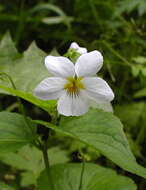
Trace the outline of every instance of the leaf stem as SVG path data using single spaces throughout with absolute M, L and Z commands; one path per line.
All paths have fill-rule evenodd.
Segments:
M 34 132 L 31 126 L 27 117 L 25 113 L 24 107 L 22 103 L 20 98 L 18 96 L 16 97 L 18 102 L 19 106 L 18 108 L 20 113 L 23 115 L 27 125 L 30 129 L 33 135 L 34 133 Z M 6 76 L 11 84 L 13 89 L 16 90 L 17 90 L 17 89 L 14 82 L 11 77 L 11 75 L 10 77 L 7 73 L 3 72 L 0 72 L 0 75 L 2 75 Z
M 1 72 L 0 71 L 0 75 L 3 75 L 7 77 L 11 84 L 13 89 L 17 90 L 15 85 L 12 79 L 7 73 Z M 19 97 L 17 97 L 17 99 L 19 106 L 19 112 L 23 114 L 24 115 L 25 115 L 23 106 Z
M 83 159 L 82 166 L 80 179 L 79 190 L 82 190 L 83 184 L 83 176 L 85 168 L 85 159 L 83 155 Z
M 48 179 L 50 183 L 51 190 L 55 190 L 54 189 L 51 173 L 50 170 L 50 166 L 49 161 L 47 149 L 47 144 L 46 141 L 42 147 L 43 156 L 46 170 L 48 178 Z

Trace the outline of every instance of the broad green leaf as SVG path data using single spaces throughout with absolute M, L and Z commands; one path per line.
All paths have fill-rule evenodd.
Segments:
M 23 147 L 16 153 L 12 152 L 2 155 L 0 155 L 0 160 L 4 163 L 19 170 L 23 170 L 26 171 L 22 173 L 22 180 L 21 182 L 23 186 L 29 185 L 32 184 L 36 184 L 36 180 L 40 174 L 45 168 L 42 152 L 35 147 L 29 146 L 31 145 L 27 145 Z M 58 147 L 53 147 L 49 149 L 48 150 L 48 155 L 50 163 L 50 165 L 52 165 L 60 163 L 64 163 L 68 161 L 69 161 L 69 159 L 67 155 L 67 152 L 63 150 Z M 29 176 L 31 176 L 30 180 L 29 177 Z
M 36 126 L 27 118 L 21 115 L 16 113 L 4 112 L 0 112 L 0 154 L 5 153 L 10 151 L 14 151 L 18 149 L 27 144 L 31 143 L 35 140 L 36 136 L 35 134 Z
M 132 180 L 130 178 L 118 175 L 117 175 L 115 171 L 93 164 L 85 163 L 85 167 L 83 175 L 82 188 L 84 190 L 132 190 L 136 190 L 136 186 Z M 54 188 L 54 190 L 79 190 L 80 183 L 80 179 L 82 167 L 82 164 L 78 164 L 72 163 L 70 164 L 62 164 L 53 166 L 50 170 L 52 177 L 53 181 L 52 181 Z M 46 172 L 43 172 L 38 180 L 38 186 L 37 190 L 52 190 L 50 186 L 50 182 L 48 179 Z
M 9 186 L 11 185 L 8 185 L 2 182 L 0 182 L 0 190 L 16 190 L 12 187 Z
M 0 45 L 0 71 L 3 72 L 7 73 L 12 79 L 17 89 L 20 90 L 27 92 L 32 92 L 33 88 L 44 78 L 49 76 L 49 74 L 47 70 L 44 65 L 44 59 L 46 55 L 43 51 L 41 51 L 33 42 L 31 45 L 24 53 L 21 57 L 18 57 L 18 54 L 12 41 L 9 35 L 7 34 L 3 39 Z M 11 87 L 11 83 L 7 83 L 7 87 Z
M 39 100 L 35 97 L 33 95 L 33 90 L 38 84 L 42 80 L 50 75 L 44 65 L 44 59 L 46 55 L 46 54 L 37 47 L 35 43 L 32 43 L 30 47 L 23 53 L 25 54 L 21 55 L 21 58 L 17 51 L 11 39 L 9 34 L 7 33 L 0 44 L 0 93 L 4 93 L 18 96 L 42 108 L 47 111 L 55 105 L 56 101 L 45 101 Z M 15 90 L 12 86 L 12 85 L 6 76 L 1 74 L 1 73 L 5 73 L 9 76 L 10 76 L 13 81 L 15 85 L 17 90 Z M 2 77 L 3 79 L 2 81 L 1 79 Z
M 37 175 L 38 174 L 44 169 L 44 164 L 42 152 L 35 147 L 33 146 L 34 147 L 27 145 L 23 147 L 16 153 L 12 152 L 2 155 L 0 155 L 0 160 L 4 163 L 16 168 L 16 169 L 32 171 L 33 173 Z M 62 150 L 58 147 L 53 147 L 49 149 L 48 150 L 48 154 L 49 160 L 51 165 L 67 162 L 69 160 L 66 151 Z
M 116 117 L 111 113 L 104 112 L 99 110 L 91 110 L 91 111 L 84 115 L 85 116 L 77 117 L 64 117 L 61 122 L 60 126 L 54 126 L 50 124 L 47 122 L 39 121 L 35 121 L 35 122 L 43 125 L 67 136 L 69 136 L 83 142 L 99 151 L 104 155 L 122 168 L 128 171 L 143 177 L 146 178 L 146 169 L 141 166 L 137 164 L 136 160 L 131 151 L 127 140 L 125 135 L 123 131 L 123 126 L 118 118 Z
M 24 100 L 28 101 L 33 104 L 43 109 L 48 112 L 48 111 L 50 112 L 52 108 L 53 111 L 53 109 L 56 105 L 56 100 L 45 101 L 38 99 L 34 96 L 33 97 L 32 93 L 22 91 L 18 90 L 16 90 L 12 88 L 7 87 L 0 84 L 0 88 L 12 95 L 17 96 L 24 99 Z

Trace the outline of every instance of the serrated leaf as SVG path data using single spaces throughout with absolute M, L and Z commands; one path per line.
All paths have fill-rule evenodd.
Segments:
M 13 60 L 13 62 L 12 63 L 7 60 L 0 61 L 0 66 L 2 66 L 1 72 L 5 72 L 6 73 L 11 77 L 16 87 L 16 89 L 21 90 L 27 92 L 32 92 L 33 88 L 43 79 L 49 76 L 47 69 L 45 69 L 44 65 L 44 61 L 45 53 L 40 50 L 35 44 L 36 43 L 32 43 L 28 50 L 25 51 L 23 56 L 20 58 Z M 3 55 L 3 59 L 7 57 L 7 59 L 11 59 L 11 57 L 9 55 Z M 7 87 L 11 87 L 11 84 L 9 83 L 8 82 Z M 0 51 L 3 46 L 1 47 L 0 45 Z M 4 43 L 2 40 L 2 44 Z M 7 43 L 7 42 L 8 41 L 4 42 Z M 12 44 L 14 43 L 12 42 L 11 42 Z M 6 65 L 7 67 L 4 66 Z
M 93 164 L 85 163 L 85 167 L 83 175 L 82 188 L 82 189 L 87 190 L 136 190 L 136 186 L 132 180 L 130 178 L 118 175 L 117 175 L 115 171 Z M 62 164 L 51 167 L 50 171 L 53 181 L 52 181 L 54 189 L 55 190 L 78 190 L 80 185 L 80 181 L 82 166 L 82 164 L 76 164 L 73 163 L 69 164 Z M 38 186 L 37 190 L 53 190 L 50 186 L 50 182 L 46 173 L 47 172 L 43 172 L 38 181 Z
M 17 150 L 23 146 L 27 144 L 31 143 L 35 140 L 36 136 L 35 134 L 36 128 L 36 127 L 27 117 L 27 119 L 23 116 L 19 114 L 15 113 L 5 112 L 0 112 L 0 154 L 8 152 Z M 29 121 L 29 125 L 28 127 L 28 123 Z
M 3 38 L 0 44 L 0 59 L 4 59 L 3 58 L 7 60 L 9 60 L 11 56 L 11 58 L 16 58 L 16 57 L 18 54 L 18 52 L 16 48 L 15 47 L 14 42 L 13 44 L 12 40 L 10 36 L 10 34 L 8 31 Z M 9 64 L 7 61 L 5 64 Z
M 131 151 L 127 140 L 125 135 L 123 131 L 123 126 L 119 119 L 116 117 L 111 113 L 104 112 L 99 110 L 91 110 L 91 111 L 84 115 L 85 116 L 77 117 L 64 117 L 59 127 L 56 127 L 52 125 L 47 122 L 39 121 L 35 121 L 35 122 L 43 125 L 55 131 L 83 142 L 99 151 L 104 155 L 122 168 L 128 171 L 143 177 L 146 178 L 146 169 L 141 166 L 137 164 L 136 160 Z
M 21 55 L 21 58 L 17 51 L 13 42 L 9 34 L 7 33 L 4 37 L 0 45 L 0 77 L 2 77 L 6 80 L 0 80 L 0 88 L 1 88 L 0 92 L 5 94 L 9 94 L 18 96 L 42 108 L 47 111 L 54 106 L 55 106 L 56 102 L 57 101 L 47 101 L 39 100 L 35 97 L 33 95 L 33 90 L 38 84 L 41 81 L 45 78 L 49 76 L 49 74 L 47 70 L 44 65 L 44 58 L 46 55 L 43 51 L 38 48 L 35 43 L 32 43 L 30 47 L 23 53 L 25 54 Z M 5 75 L 2 75 L 2 73 L 6 73 L 9 77 L 10 76 L 14 83 L 16 87 L 16 89 L 13 88 L 12 85 Z

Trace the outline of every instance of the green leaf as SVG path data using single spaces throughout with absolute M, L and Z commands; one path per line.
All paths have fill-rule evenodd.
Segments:
M 77 117 L 64 117 L 61 122 L 60 126 L 56 127 L 52 125 L 47 122 L 39 121 L 35 121 L 35 122 L 43 125 L 67 136 L 69 136 L 83 142 L 99 151 L 104 155 L 122 168 L 128 171 L 143 177 L 146 178 L 146 169 L 141 166 L 137 164 L 136 160 L 131 151 L 127 140 L 123 130 L 123 126 L 118 118 L 116 117 L 111 113 L 104 112 L 99 110 L 91 110 L 91 111 L 84 115 L 85 116 Z
M 22 170 L 26 170 L 31 171 L 35 174 L 38 175 L 44 168 L 44 164 L 42 152 L 35 147 L 29 146 L 31 145 L 27 145 L 23 147 L 16 153 L 12 152 L 2 155 L 0 155 L 0 160 L 4 163 L 9 165 L 17 169 Z M 59 163 L 63 163 L 68 161 L 67 152 L 63 150 L 58 147 L 53 147 L 49 149 L 48 150 L 48 155 L 50 163 L 50 165 L 58 164 Z
M 56 101 L 46 101 L 40 100 L 33 96 L 33 90 L 38 84 L 41 81 L 49 76 L 50 76 L 48 71 L 47 70 L 44 65 L 44 58 L 46 55 L 43 51 L 38 48 L 35 43 L 32 43 L 28 50 L 26 50 L 22 56 L 19 55 L 13 43 L 9 34 L 8 32 L 4 37 L 0 45 L 0 79 L 3 77 L 4 80 L 0 80 L 0 88 L 2 89 L 0 92 L 5 94 L 9 94 L 18 96 L 42 108 L 47 111 L 56 105 Z M 2 73 L 6 73 L 9 77 L 10 76 L 14 83 L 16 87 L 16 89 L 13 88 L 12 85 L 5 75 L 2 75 Z
M 22 173 L 22 178 L 21 182 L 23 186 L 26 186 L 32 184 L 36 184 L 36 180 L 40 174 L 45 168 L 42 152 L 35 147 L 29 146 L 31 145 L 27 145 L 23 147 L 16 153 L 12 152 L 10 152 L 6 154 L 0 155 L 0 160 L 4 163 L 19 170 L 23 170 L 26 171 Z M 67 155 L 67 152 L 63 150 L 58 147 L 53 147 L 49 149 L 48 150 L 48 155 L 50 163 L 50 165 L 52 165 L 60 163 L 64 163 L 68 161 L 69 161 L 69 159 Z M 31 179 L 30 177 L 31 175 Z
M 6 184 L 2 182 L 0 182 L 0 190 L 13 190 L 15 189 Z
M 25 117 L 19 114 L 7 112 L 0 112 L 0 154 L 5 153 L 10 151 L 14 151 L 18 149 L 27 144 L 31 143 L 35 140 L 36 136 L 35 134 L 36 126 L 27 118 L 23 118 Z
M 12 40 L 10 36 L 10 34 L 8 31 L 3 38 L 0 45 L 0 61 L 4 59 L 4 62 L 5 60 L 10 61 L 18 56 L 18 52 L 14 45 L 14 42 L 13 44 Z M 5 62 L 5 66 L 4 64 L 3 66 L 7 67 L 7 65 L 11 63 L 8 62 Z
M 12 79 L 16 87 L 16 89 L 21 90 L 27 92 L 32 92 L 33 88 L 44 78 L 49 76 L 49 74 L 47 70 L 44 65 L 44 57 L 47 55 L 37 47 L 35 43 L 32 43 L 28 50 L 27 49 L 21 57 L 16 56 L 18 55 L 18 54 L 15 49 L 14 43 L 12 41 L 9 35 L 7 34 L 3 39 L 0 45 L 0 53 L 1 51 L 0 58 L 0 64 L 1 72 L 4 72 L 8 74 Z M 11 83 L 7 83 L 7 87 L 11 87 Z
M 136 186 L 132 180 L 130 178 L 118 175 L 117 175 L 115 171 L 93 164 L 86 163 L 85 166 L 83 177 L 82 188 L 84 190 L 107 190 L 107 186 L 109 190 L 136 190 Z M 54 185 L 54 190 L 79 190 L 81 172 L 82 168 L 82 164 L 78 164 L 73 163 L 69 164 L 62 164 L 51 167 L 50 171 L 53 179 Z M 43 172 L 40 177 L 38 181 L 38 186 L 37 190 L 52 190 L 50 186 L 50 185 L 46 172 Z
M 32 95 L 32 93 L 22 91 L 18 90 L 16 90 L 12 88 L 7 87 L 0 84 L 0 88 L 12 95 L 17 96 L 24 99 L 24 100 L 28 101 L 33 104 L 43 109 L 48 112 L 48 111 L 51 112 L 56 105 L 56 100 L 46 101 L 41 100 L 36 98 L 36 97 Z

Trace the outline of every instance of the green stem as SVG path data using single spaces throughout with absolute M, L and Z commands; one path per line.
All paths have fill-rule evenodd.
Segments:
M 85 168 L 85 160 L 83 156 L 83 159 L 82 166 L 80 179 L 79 190 L 82 190 L 83 184 L 83 176 Z
M 0 71 L 0 75 L 3 75 L 7 77 L 11 84 L 13 89 L 16 90 L 17 90 L 15 85 L 12 79 L 7 73 L 1 72 Z M 25 114 L 24 113 L 24 109 L 20 99 L 18 96 L 17 99 L 19 106 L 19 112 L 23 114 L 24 116 Z
M 11 112 L 15 109 L 19 107 L 18 103 L 16 102 L 12 104 L 6 108 L 6 111 Z
M 24 117 L 26 122 L 32 133 L 33 134 L 34 134 L 33 130 L 30 124 L 29 125 L 29 121 L 27 117 L 26 116 L 23 104 L 22 103 L 20 98 L 18 97 L 16 97 L 19 105 L 19 111 Z M 11 84 L 13 89 L 16 90 L 18 89 L 16 87 L 15 84 L 12 79 L 7 73 L 1 72 L 0 71 L 0 75 L 3 75 L 7 77 Z
M 49 161 L 47 149 L 47 145 L 45 142 L 44 145 L 42 147 L 43 156 L 46 170 L 48 178 L 48 180 L 50 183 L 51 190 L 54 190 L 54 188 L 51 174 L 50 170 L 50 166 Z

